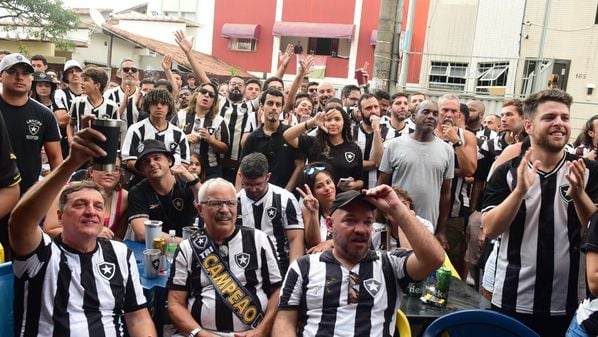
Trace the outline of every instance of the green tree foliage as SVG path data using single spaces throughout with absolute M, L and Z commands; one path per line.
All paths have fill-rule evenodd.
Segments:
M 11 20 L 15 26 L 6 26 L 5 30 L 23 31 L 31 38 L 37 38 L 46 41 L 51 41 L 63 43 L 69 31 L 76 29 L 79 22 L 79 16 L 71 10 L 64 7 L 62 0 L 0 0 L 0 21 Z

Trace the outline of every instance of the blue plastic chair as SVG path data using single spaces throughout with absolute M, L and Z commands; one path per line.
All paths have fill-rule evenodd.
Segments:
M 463 310 L 448 314 L 437 319 L 424 331 L 423 337 L 435 337 L 439 336 L 446 331 L 450 337 L 466 337 L 473 336 L 496 337 L 540 337 L 537 333 L 522 323 L 510 317 L 500 313 L 488 310 L 473 309 L 475 310 Z
M 13 317 L 13 308 L 14 286 L 14 274 L 11 262 L 0 263 L 0 315 L 2 322 L 0 325 L 0 336 L 14 336 L 13 329 L 14 320 Z

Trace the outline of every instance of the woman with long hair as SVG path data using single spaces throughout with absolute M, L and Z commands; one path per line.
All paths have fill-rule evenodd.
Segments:
M 32 87 L 30 97 L 48 108 L 53 112 L 59 108 L 54 101 L 54 93 L 57 88 L 57 84 L 53 82 L 51 77 L 45 73 L 41 72 L 35 72 L 33 75 Z
M 314 117 L 302 123 L 296 125 L 286 130 L 283 136 L 289 144 L 306 155 L 309 162 L 318 161 L 326 162 L 332 167 L 335 187 L 340 191 L 359 190 L 364 186 L 363 175 L 363 161 L 361 151 L 358 145 L 352 142 L 350 120 L 343 108 L 336 103 L 328 103 L 325 107 L 325 112 L 320 112 Z M 303 135 L 303 132 L 317 126 L 316 136 Z
M 218 94 L 216 85 L 210 83 L 202 83 L 194 93 L 191 98 L 189 105 L 186 109 L 185 122 L 178 121 L 178 115 L 171 122 L 176 125 L 183 125 L 183 130 L 187 136 L 191 152 L 199 154 L 204 180 L 213 178 L 222 177 L 222 166 L 220 154 L 228 152 L 229 140 L 228 130 L 223 117 L 219 115 L 217 101 Z
M 99 236 L 110 239 L 123 240 L 128 224 L 126 213 L 128 205 L 128 193 L 121 185 L 121 159 L 117 158 L 114 171 L 108 171 L 96 170 L 91 167 L 87 168 L 88 180 L 92 181 L 101 186 L 104 192 L 105 201 L 104 206 L 104 227 Z M 56 197 L 46 216 L 43 228 L 45 232 L 53 238 L 62 233 L 62 225 L 57 212 L 59 208 L 59 198 Z
M 300 184 L 296 189 L 302 198 L 302 212 L 304 224 L 305 242 L 309 253 L 319 252 L 333 247 L 333 241 L 326 224 L 326 217 L 330 215 L 330 207 L 336 196 L 336 189 L 331 167 L 325 163 L 321 162 L 313 162 L 306 166 L 301 177 Z

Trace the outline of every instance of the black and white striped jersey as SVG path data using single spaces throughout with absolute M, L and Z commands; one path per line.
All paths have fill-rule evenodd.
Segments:
M 248 291 L 252 293 L 257 305 L 265 312 L 269 296 L 280 287 L 282 279 L 278 266 L 273 246 L 267 235 L 260 231 L 249 227 L 237 226 L 231 237 L 220 246 L 216 247 L 230 271 Z M 187 307 L 193 317 L 203 328 L 223 332 L 247 331 L 249 327 L 241 322 L 237 316 L 231 311 L 222 298 L 216 291 L 200 265 L 194 253 L 189 240 L 183 240 L 175 253 L 170 275 L 167 285 L 169 289 L 188 292 L 188 302 Z
M 58 109 L 63 109 L 67 111 L 71 111 L 70 110 L 72 103 L 76 97 L 80 97 L 80 95 L 78 95 L 71 91 L 69 87 L 65 89 L 57 89 L 54 93 L 54 101 Z
M 373 145 L 374 133 L 366 133 L 360 123 L 353 126 L 352 129 L 353 142 L 357 144 L 361 150 L 363 160 L 372 160 L 371 158 L 373 155 Z M 377 182 L 378 176 L 378 167 L 368 171 L 364 171 L 363 177 L 364 183 L 364 188 L 366 189 L 375 187 Z M 385 123 L 380 125 L 382 142 L 384 143 L 386 135 L 390 131 Z
M 415 132 L 415 125 L 408 123 L 409 119 L 405 120 L 404 126 L 400 129 L 396 129 L 392 124 L 390 118 L 386 118 L 381 124 L 386 126 L 387 130 L 384 140 L 385 145 L 390 140 L 401 136 L 410 134 Z
M 79 253 L 64 245 L 59 236 L 53 242 L 45 232 L 39 246 L 33 253 L 23 259 L 15 258 L 13 265 L 15 275 L 14 314 L 16 335 L 25 336 L 125 336 L 123 314 L 145 308 L 146 300 L 140 283 L 137 265 L 133 253 L 121 242 L 97 238 L 97 248 L 92 253 Z
M 237 224 L 258 229 L 266 233 L 270 238 L 274 244 L 279 262 L 280 269 L 285 272 L 289 264 L 289 245 L 286 231 L 291 230 L 304 230 L 302 212 L 294 195 L 281 187 L 268 183 L 268 189 L 264 196 L 259 200 L 255 201 L 249 198 L 243 188 L 238 194 L 238 200 L 239 200 L 237 217 Z
M 75 130 L 81 130 L 80 126 L 81 120 L 84 115 L 94 115 L 100 119 L 117 119 L 118 109 L 118 105 L 109 99 L 103 98 L 102 103 L 96 107 L 89 101 L 88 96 L 78 96 L 73 101 L 69 113 L 71 120 L 75 120 Z
M 244 133 L 249 133 L 253 131 L 257 128 L 257 121 L 256 114 L 258 105 L 257 100 L 250 101 L 246 101 L 239 103 L 234 103 L 224 97 L 220 97 L 218 101 L 220 114 L 224 119 L 228 127 L 229 141 L 229 149 L 224 156 L 225 159 L 230 159 L 236 161 L 240 159 L 241 149 L 241 140 Z
M 569 173 L 568 163 L 580 157 L 566 153 L 551 172 L 538 171 L 534 181 L 521 204 L 514 219 L 506 231 L 501 234 L 501 243 L 498 254 L 492 303 L 504 310 L 527 314 L 554 315 L 563 315 L 574 310 L 579 303 L 577 293 L 580 250 L 580 224 L 573 201 L 566 195 L 570 184 L 565 176 Z M 522 157 L 518 157 L 500 166 L 493 173 L 487 186 L 482 212 L 487 212 L 502 203 L 514 189 L 517 181 L 517 168 Z M 594 161 L 585 160 L 585 191 L 594 202 L 598 201 L 598 166 Z
M 351 270 L 346 269 L 334 256 L 331 250 L 303 256 L 291 264 L 285 278 L 281 292 L 279 310 L 298 310 L 297 336 L 315 336 L 395 336 L 396 311 L 400 306 L 402 294 L 411 280 L 406 271 L 406 261 L 412 251 L 402 249 L 391 252 L 380 252 L 368 251 L 366 256 Z M 358 303 L 349 303 L 350 274 L 358 275 Z
M 145 119 L 130 126 L 123 142 L 121 152 L 123 161 L 132 160 L 136 160 L 139 153 L 139 145 L 145 140 L 150 139 L 154 139 L 162 141 L 175 157 L 175 164 L 183 163 L 190 164 L 190 151 L 187 139 L 183 131 L 170 122 L 165 130 L 158 131 L 151 122 L 149 117 Z
M 587 279 L 586 280 L 586 297 L 580 304 L 576 312 L 576 317 L 577 323 L 581 325 L 586 332 L 590 335 L 598 335 L 598 298 L 592 295 L 589 289 Z M 595 212 L 590 221 L 586 240 L 581 248 L 584 253 L 598 253 L 598 212 Z
M 139 121 L 140 112 L 137 107 L 137 92 L 141 89 L 136 88 L 135 92 L 131 95 L 126 103 L 127 107 L 120 119 L 127 121 L 127 128 Z M 108 99 L 114 102 L 119 106 L 124 102 L 125 93 L 119 85 L 118 87 L 108 90 L 104 92 L 104 98 Z

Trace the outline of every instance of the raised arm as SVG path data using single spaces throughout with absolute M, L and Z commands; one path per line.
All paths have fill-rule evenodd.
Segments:
M 162 62 L 161 63 L 162 68 L 165 74 L 168 81 L 170 82 L 173 89 L 172 94 L 176 101 L 179 91 L 178 85 L 174 77 L 171 69 L 172 67 L 173 56 L 169 54 L 165 54 Z
M 371 189 L 367 190 L 365 194 L 368 200 L 389 217 L 392 224 L 398 224 L 411 244 L 414 253 L 407 259 L 407 272 L 410 277 L 416 280 L 420 280 L 424 278 L 441 265 L 444 259 L 444 251 L 437 240 L 434 237 L 415 216 L 406 205 L 401 202 L 398 196 L 390 186 L 386 185 L 381 185 Z
M 305 60 L 300 62 L 300 65 L 296 76 L 291 85 L 283 110 L 287 112 L 292 111 L 294 106 L 295 97 L 298 90 L 304 77 L 310 73 L 313 65 L 313 55 L 308 55 Z
M 321 127 L 322 129 L 325 117 L 325 112 L 319 112 L 315 116 L 311 118 L 307 121 L 303 123 L 300 123 L 286 130 L 283 135 L 284 139 L 294 148 L 299 148 L 299 141 L 298 139 L 301 134 L 315 126 Z
M 279 67 L 277 70 L 276 77 L 282 78 L 284 75 L 288 66 L 288 64 L 290 60 L 294 54 L 293 49 L 294 51 L 294 47 L 293 44 L 289 43 L 286 48 L 285 52 L 283 54 L 280 50 L 279 53 Z
M 185 54 L 192 68 L 194 73 L 200 78 L 201 83 L 206 83 L 210 82 L 210 81 L 206 73 L 201 67 L 201 66 L 195 57 L 193 57 L 193 39 L 190 40 L 186 38 L 185 33 L 181 30 L 175 31 L 175 40 L 181 49 Z
M 39 224 L 47 212 L 51 204 L 71 175 L 75 171 L 85 162 L 93 157 L 105 156 L 106 152 L 97 145 L 93 143 L 93 139 L 104 141 L 105 137 L 99 132 L 90 128 L 86 128 L 78 132 L 73 139 L 70 153 L 66 160 L 43 179 L 32 187 L 22 198 L 15 208 L 9 221 L 9 240 L 14 253 L 20 256 L 28 255 L 35 250 L 40 243 L 42 234 Z

